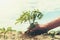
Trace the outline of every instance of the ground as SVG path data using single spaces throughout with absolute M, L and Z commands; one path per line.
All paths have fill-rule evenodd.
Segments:
M 13 33 L 10 32 L 8 32 L 5 34 L 5 38 L 3 33 L 0 34 L 0 40 L 60 40 L 60 35 L 55 35 L 55 37 L 53 39 L 50 35 L 44 34 L 38 35 L 33 37 L 25 35 L 25 34 L 20 33 L 16 32 L 11 32 Z

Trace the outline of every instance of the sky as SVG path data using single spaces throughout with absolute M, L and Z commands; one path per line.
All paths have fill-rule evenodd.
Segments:
M 39 9 L 41 13 L 42 12 L 44 14 L 43 18 L 40 20 L 39 21 L 40 24 L 43 24 L 52 20 L 57 17 L 60 17 L 60 0 L 0 0 L 0 27 L 5 27 L 6 28 L 10 26 L 14 29 L 24 31 L 28 30 L 25 28 L 27 28 L 29 24 L 28 23 L 18 24 L 16 25 L 14 24 L 16 20 L 22 13 L 22 11 L 27 10 Z

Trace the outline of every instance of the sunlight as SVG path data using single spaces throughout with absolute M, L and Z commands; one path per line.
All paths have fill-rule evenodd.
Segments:
M 20 28 L 19 30 L 24 30 L 25 31 L 27 28 L 26 26 L 28 26 L 28 25 L 25 25 L 24 23 L 23 25 L 19 24 L 20 26 L 16 27 L 17 25 L 14 24 L 16 20 L 16 18 L 18 18 L 22 14 L 22 11 L 29 9 L 30 10 L 35 8 L 39 9 L 43 13 L 45 14 L 46 13 L 46 15 L 44 16 L 44 19 L 42 20 L 44 24 L 44 20 L 45 20 L 45 22 L 46 22 L 45 18 L 47 18 L 47 16 L 51 17 L 51 16 L 47 15 L 49 12 L 55 12 L 56 9 L 60 9 L 60 0 L 55 0 L 53 1 L 53 0 L 0 0 L 0 26 L 3 26 L 6 27 L 6 26 L 12 26 L 13 27 L 13 29 L 16 29 L 17 28 L 18 31 L 18 28 Z M 54 17 L 52 17 L 52 19 L 49 19 L 52 20 Z M 60 12 L 58 13 L 58 16 Z M 55 14 L 54 16 L 57 15 Z M 24 24 L 25 26 L 23 26 Z M 22 28 L 20 26 L 22 26 Z M 49 14 L 52 15 L 52 14 Z M 49 18 L 47 19 L 48 20 Z M 26 27 L 26 28 L 25 28 Z

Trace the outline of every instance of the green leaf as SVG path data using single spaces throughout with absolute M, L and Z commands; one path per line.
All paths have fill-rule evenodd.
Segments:
M 37 8 L 37 10 L 35 9 L 32 11 L 23 11 L 21 16 L 17 19 L 16 18 L 16 23 L 14 24 L 21 23 L 29 21 L 30 24 L 32 19 L 32 23 L 34 23 L 36 19 L 36 18 L 40 19 L 44 16 L 43 15 Z

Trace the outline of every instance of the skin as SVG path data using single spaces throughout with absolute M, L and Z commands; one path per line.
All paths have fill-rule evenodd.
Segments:
M 35 25 L 35 28 L 31 29 L 29 28 L 26 32 L 27 34 L 32 35 L 38 35 L 44 33 L 45 33 L 50 30 L 59 26 L 60 26 L 60 17 L 56 19 L 55 19 L 52 21 L 45 24 L 40 25 L 38 24 Z

